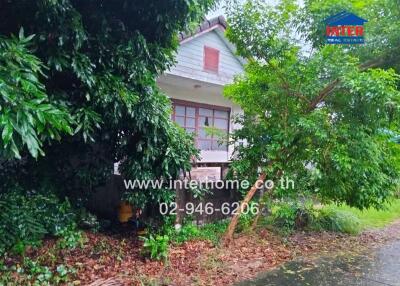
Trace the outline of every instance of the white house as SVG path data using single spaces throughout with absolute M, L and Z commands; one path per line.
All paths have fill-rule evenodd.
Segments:
M 226 23 L 224 17 L 220 16 L 209 20 L 204 21 L 193 34 L 180 34 L 180 46 L 178 50 L 176 65 L 158 79 L 158 86 L 171 98 L 173 105 L 173 112 L 172 119 L 189 132 L 195 132 L 196 145 L 201 151 L 201 158 L 197 165 L 202 167 L 209 166 L 220 167 L 228 164 L 232 153 L 232 147 L 225 144 L 218 144 L 222 141 L 215 135 L 206 134 L 204 127 L 208 126 L 219 129 L 218 133 L 225 132 L 228 138 L 230 132 L 237 127 L 232 123 L 232 115 L 242 112 L 239 106 L 234 104 L 223 96 L 223 86 L 233 81 L 234 75 L 242 73 L 244 60 L 235 55 L 235 48 L 227 39 L 224 34 Z
M 235 126 L 232 121 L 233 114 L 242 113 L 241 108 L 223 96 L 223 86 L 232 82 L 235 75 L 243 72 L 244 60 L 235 55 L 235 48 L 227 39 L 224 34 L 226 27 L 225 19 L 221 16 L 203 22 L 193 34 L 180 33 L 180 46 L 177 53 L 177 61 L 176 65 L 156 80 L 160 89 L 170 97 L 173 105 L 172 119 L 189 132 L 195 133 L 195 144 L 201 151 L 201 158 L 191 170 L 191 179 L 210 180 L 219 179 L 225 175 L 232 153 L 232 146 L 221 145 L 219 137 L 211 135 L 205 132 L 205 127 L 213 127 L 219 130 L 218 134 L 225 133 L 227 138 L 232 131 L 241 126 Z M 123 183 L 118 171 L 118 163 L 114 163 L 114 178 L 104 186 L 98 188 L 90 200 L 91 208 L 108 217 L 113 217 L 120 203 L 121 195 L 125 190 Z M 227 195 L 232 199 L 231 193 L 228 191 Z

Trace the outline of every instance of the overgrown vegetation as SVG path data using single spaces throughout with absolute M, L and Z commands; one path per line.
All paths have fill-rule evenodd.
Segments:
M 378 210 L 374 209 L 362 210 L 344 205 L 337 206 L 332 204 L 323 206 L 313 204 L 312 201 L 301 203 L 297 201 L 285 201 L 277 203 L 273 205 L 271 215 L 264 220 L 264 225 L 272 226 L 281 233 L 286 235 L 291 233 L 296 230 L 321 231 L 329 231 L 346 233 L 354 235 L 360 233 L 362 230 L 379 227 L 383 227 L 400 218 L 400 202 L 398 198 L 393 198 Z
M 318 230 L 320 229 L 330 231 L 346 233 L 355 235 L 359 233 L 361 229 L 361 223 L 359 218 L 351 212 L 341 210 L 334 208 L 327 207 L 320 210 L 319 215 L 315 224 L 313 227 Z
M 227 221 L 220 221 L 204 224 L 206 225 L 197 226 L 190 221 L 187 221 L 179 230 L 175 230 L 173 226 L 168 228 L 167 232 L 170 232 L 171 241 L 178 244 L 187 241 L 195 239 L 211 241 L 214 245 L 218 245 L 222 236 L 222 235 L 225 230 L 227 225 Z
M 28 258 L 24 258 L 21 265 L 14 265 L 10 267 L 4 264 L 0 260 L 0 271 L 2 274 L 0 277 L 0 285 L 35 285 L 45 286 L 65 284 L 65 283 L 72 282 L 71 277 L 76 271 L 75 269 L 64 265 L 65 264 L 60 264 L 55 267 L 54 270 L 42 265 L 37 261 L 32 260 Z M 16 278 L 15 271 L 19 274 Z
M 339 209 L 332 206 L 320 207 L 314 206 L 312 202 L 302 203 L 290 201 L 288 202 L 281 202 L 274 205 L 271 215 L 264 223 L 271 225 L 280 233 L 284 235 L 288 235 L 296 230 L 319 231 L 329 231 L 346 233 L 351 234 L 358 234 L 361 229 L 361 222 L 359 218 L 351 212 Z
M 249 59 L 243 75 L 236 77 L 235 82 L 225 88 L 225 96 L 243 108 L 244 114 L 235 120 L 244 127 L 234 132 L 232 143 L 237 160 L 232 163 L 232 171 L 239 177 L 256 181 L 257 171 L 261 169 L 259 180 L 272 180 L 277 186 L 264 193 L 272 199 L 287 198 L 312 195 L 324 203 L 344 203 L 361 209 L 373 207 L 378 208 L 394 194 L 399 180 L 400 169 L 399 160 L 400 148 L 392 139 L 394 134 L 399 134 L 400 125 L 399 58 L 393 55 L 400 44 L 400 39 L 394 27 L 400 22 L 400 10 L 397 1 L 369 1 L 370 5 L 362 5 L 360 1 L 306 1 L 304 8 L 293 1 L 281 1 L 275 6 L 262 1 L 252 0 L 242 4 L 235 0 L 228 8 L 229 24 L 227 32 L 228 39 L 237 46 L 239 55 Z M 327 45 L 323 41 L 324 18 L 346 9 L 355 12 L 358 16 L 370 19 L 366 25 L 367 37 L 365 45 Z M 295 182 L 295 189 L 281 187 L 278 183 L 281 176 L 288 177 Z M 237 218 L 235 216 L 226 237 L 231 238 Z M 253 187 L 246 198 L 247 202 L 256 193 Z M 307 45 L 314 48 L 304 50 Z M 234 144 L 239 141 L 247 144 Z M 297 36 L 292 35 L 295 29 Z
M 17 0 L 1 2 L 0 7 L 0 132 L 0 199 L 1 225 L 0 251 L 13 247 L 22 253 L 27 245 L 37 245 L 44 235 L 63 235 L 62 246 L 70 247 L 80 240 L 71 216 L 68 226 L 57 220 L 67 208 L 63 202 L 64 198 L 80 208 L 85 205 L 88 195 L 98 186 L 105 183 L 112 173 L 114 162 L 120 162 L 120 171 L 126 178 L 143 180 L 176 177 L 180 171 L 190 169 L 190 158 L 197 155 L 192 138 L 170 120 L 171 108 L 169 99 L 161 93 L 156 84 L 156 78 L 174 63 L 174 53 L 178 46 L 178 32 L 186 30 L 203 16 L 214 4 L 214 0 L 188 1 L 95 1 L 77 1 L 73 0 L 53 1 L 42 0 L 32 1 Z M 125 197 L 138 207 L 171 199 L 171 191 L 161 190 L 150 190 L 141 193 L 134 190 Z M 37 190 L 44 190 L 36 196 Z
M 178 245 L 193 240 L 205 240 L 209 241 L 215 245 L 219 244 L 228 222 L 225 220 L 199 225 L 194 224 L 190 219 L 186 219 L 180 228 L 176 228 L 174 224 L 175 216 L 167 216 L 161 228 L 150 230 L 150 234 L 146 237 L 142 237 L 144 250 L 144 255 L 157 260 L 166 259 L 168 255 L 168 244 L 174 244 Z M 240 225 L 242 230 L 247 229 L 249 220 L 243 217 Z
M 382 209 L 376 210 L 377 209 L 359 210 L 345 205 L 339 206 L 329 206 L 329 208 L 335 209 L 339 211 L 345 211 L 354 215 L 359 219 L 361 228 L 364 229 L 380 227 L 386 226 L 396 220 L 400 218 L 400 198 L 395 199 L 391 200 L 383 205 Z
M 6 250 L 11 249 L 17 253 L 23 254 L 27 246 L 39 246 L 42 238 L 46 235 L 60 236 L 69 241 L 71 241 L 65 245 L 70 247 L 74 240 L 68 237 L 76 233 L 76 227 L 77 215 L 75 210 L 71 206 L 68 200 L 63 201 L 59 199 L 54 195 L 35 193 L 26 194 L 19 190 L 0 194 L 0 253 L 4 253 Z
M 152 259 L 159 260 L 163 259 L 164 261 L 167 259 L 168 255 L 169 241 L 169 237 L 166 235 L 158 235 L 154 236 L 151 234 L 147 237 L 142 237 L 143 243 L 144 241 L 143 246 L 142 253 Z
M 172 179 L 191 168 L 190 160 L 198 155 L 192 137 L 170 120 L 171 110 L 169 99 L 157 88 L 155 78 L 174 64 L 174 52 L 178 46 L 177 33 L 199 20 L 213 4 L 214 0 L 116 1 L 35 1 L 11 0 L 0 4 L 0 217 L 0 254 L 6 257 L 11 253 L 20 255 L 20 263 L 12 266 L 0 260 L 0 284 L 14 284 L 15 272 L 22 274 L 16 283 L 22 285 L 54 285 L 68 282 L 76 269 L 54 262 L 49 267 L 41 261 L 28 258 L 25 254 L 40 245 L 46 235 L 58 237 L 54 247 L 60 252 L 85 246 L 85 235 L 77 229 L 81 218 L 79 209 L 84 205 L 88 194 L 108 179 L 112 173 L 113 163 L 119 161 L 122 175 L 132 180 Z M 240 141 L 246 144 L 236 144 L 231 172 L 240 179 L 255 180 L 259 169 L 263 180 L 267 178 L 275 182 L 283 175 L 295 180 L 295 190 L 278 187 L 266 191 L 261 201 L 271 204 L 271 214 L 268 223 L 288 233 L 298 229 L 324 230 L 356 234 L 365 226 L 381 226 L 400 216 L 399 203 L 386 204 L 398 190 L 400 165 L 398 140 L 400 116 L 399 72 L 400 68 L 398 54 L 400 13 L 398 1 L 369 0 L 367 6 L 361 0 L 305 1 L 305 7 L 299 7 L 294 0 L 283 0 L 274 8 L 262 1 L 254 0 L 228 7 L 230 20 L 227 36 L 237 47 L 239 55 L 248 59 L 244 75 L 238 76 L 225 92 L 227 97 L 243 108 L 244 114 L 235 120 L 244 127 L 234 133 L 232 143 Z M 143 254 L 154 260 L 167 260 L 170 244 L 181 244 L 196 238 L 218 244 L 227 225 L 226 221 L 197 226 L 188 220 L 179 229 L 175 229 L 173 218 L 169 218 L 162 226 L 143 238 Z M 322 37 L 323 19 L 346 8 L 368 19 L 367 46 L 324 46 Z M 155 203 L 173 201 L 174 192 L 155 188 L 146 192 L 134 190 L 123 197 L 140 209 Z M 255 217 L 249 213 L 240 215 L 237 231 L 245 231 L 251 227 Z M 299 196 L 315 198 L 328 206 L 317 209 L 313 204 L 295 201 Z M 314 48 L 305 52 L 293 34 L 293 28 L 302 36 L 301 44 Z M 86 215 L 84 224 L 99 227 L 94 217 Z M 94 255 L 108 247 L 100 242 L 91 251 Z M 203 189 L 193 189 L 192 193 L 196 199 L 205 194 Z M 360 209 L 369 209 L 362 212 L 346 206 L 336 207 L 335 203 L 344 203 Z M 124 255 L 118 246 L 114 256 L 119 262 Z M 208 129 L 215 136 L 219 132 Z M 384 211 L 368 210 L 373 207 Z

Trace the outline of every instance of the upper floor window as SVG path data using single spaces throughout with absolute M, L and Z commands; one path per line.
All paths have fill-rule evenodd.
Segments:
M 178 102 L 173 104 L 173 120 L 186 130 L 188 132 L 195 133 L 195 140 L 197 148 L 201 150 L 214 150 L 227 151 L 226 139 L 228 138 L 229 128 L 229 108 L 219 107 L 193 103 L 186 103 Z
M 207 71 L 218 73 L 219 67 L 219 50 L 210 47 L 204 46 L 204 70 Z

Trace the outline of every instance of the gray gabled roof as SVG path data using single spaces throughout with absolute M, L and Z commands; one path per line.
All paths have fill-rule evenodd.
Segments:
M 224 42 L 236 57 L 240 64 L 244 65 L 246 62 L 246 60 L 236 54 L 236 47 L 230 42 L 228 40 L 224 35 L 224 31 L 225 31 L 227 27 L 227 23 L 223 15 L 218 16 L 208 20 L 206 19 L 200 24 L 198 26 L 195 30 L 190 33 L 186 32 L 180 32 L 178 36 L 181 43 L 184 42 L 189 41 L 193 38 L 209 31 L 214 30 L 217 34 Z
M 189 32 L 180 32 L 178 36 L 179 36 L 179 41 L 183 41 L 200 33 L 210 29 L 216 26 L 222 26 L 223 29 L 226 29 L 227 25 L 225 18 L 222 15 L 208 20 L 206 18 L 193 32 L 187 33 Z

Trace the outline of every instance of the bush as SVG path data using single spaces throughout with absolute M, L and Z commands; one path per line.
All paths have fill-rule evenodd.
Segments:
M 224 234 L 226 230 L 228 225 L 228 221 L 226 220 L 221 220 L 198 227 L 199 231 L 198 235 L 196 236 L 199 240 L 200 239 L 211 241 L 214 245 L 218 244 L 220 240 L 222 235 Z
M 284 203 L 279 205 L 275 212 L 273 212 L 272 217 L 272 221 L 273 225 L 285 231 L 290 231 L 294 230 L 296 217 L 297 209 L 297 205 L 293 204 Z
M 54 195 L 49 194 L 45 195 L 35 193 L 25 194 L 19 191 L 8 192 L 0 195 L 0 254 L 10 249 L 20 254 L 24 253 L 27 246 L 37 246 L 41 243 L 41 239 L 47 234 L 52 235 L 59 235 L 65 229 L 75 227 L 76 216 L 68 200 L 61 201 Z
M 303 204 L 298 202 L 282 202 L 275 206 L 270 220 L 272 224 L 285 234 L 289 233 L 297 229 L 309 229 L 318 231 L 323 230 L 338 232 L 353 234 L 359 233 L 361 229 L 361 223 L 358 217 L 354 214 L 348 211 L 342 210 L 332 207 L 325 207 L 319 210 L 316 210 L 311 202 Z
M 246 213 L 243 213 L 240 215 L 236 231 L 238 232 L 242 232 L 249 229 L 251 226 L 254 220 L 255 216 L 250 212 Z
M 396 189 L 394 196 L 396 199 L 400 199 L 400 184 L 399 184 Z
M 61 248 L 65 248 L 74 249 L 78 247 L 82 248 L 84 244 L 86 239 L 82 232 L 77 230 L 75 226 L 76 225 L 71 225 L 71 227 L 65 228 L 56 234 L 62 238 L 58 241 L 58 246 Z
M 168 256 L 169 241 L 169 237 L 166 235 L 158 235 L 154 236 L 150 234 L 149 237 L 141 237 L 141 238 L 144 242 L 142 252 L 144 255 L 149 257 L 154 260 L 159 260 L 163 259 L 166 260 Z
M 285 234 L 289 233 L 295 230 L 306 229 L 310 228 L 316 221 L 317 211 L 315 210 L 312 201 L 303 203 L 296 201 L 290 201 L 288 202 L 282 202 L 278 204 L 273 207 L 271 217 L 269 220 L 272 224 Z
M 79 224 L 79 228 L 88 229 L 89 229 L 93 232 L 97 232 L 100 230 L 101 226 L 99 221 L 96 215 L 89 213 L 86 209 L 82 208 L 79 212 L 78 218 Z
M 173 216 L 169 216 L 165 218 L 164 224 L 159 233 L 163 235 L 167 235 L 170 239 L 171 242 L 179 244 L 189 240 L 196 239 L 207 240 L 211 241 L 214 245 L 218 244 L 221 236 L 225 231 L 227 227 L 227 221 L 224 220 L 206 224 L 201 226 L 196 225 L 189 219 L 185 219 L 180 229 L 176 230 L 174 225 L 175 217 Z
M 186 241 L 190 240 L 199 236 L 200 232 L 199 228 L 195 225 L 190 222 L 185 224 L 178 230 L 173 229 L 175 228 L 171 228 L 170 236 L 172 241 L 178 244 L 182 243 Z
M 347 233 L 350 234 L 358 234 L 361 230 L 361 223 L 358 217 L 352 213 L 347 211 L 341 210 L 336 209 L 332 207 L 326 207 L 321 209 L 315 227 L 318 229 L 322 229 L 330 231 Z

